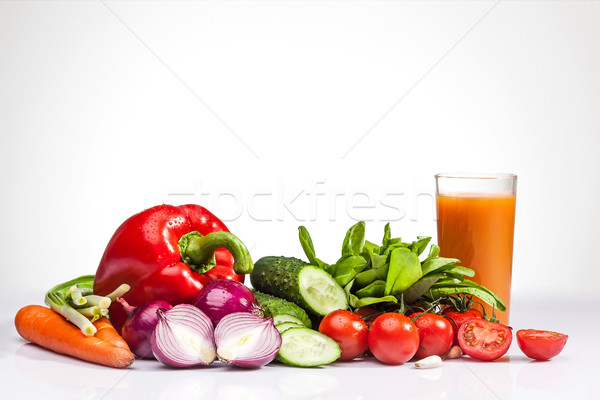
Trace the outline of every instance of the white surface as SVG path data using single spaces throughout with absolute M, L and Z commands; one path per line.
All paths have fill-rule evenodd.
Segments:
M 459 360 L 446 360 L 439 369 L 417 370 L 412 363 L 396 366 L 383 365 L 372 359 L 335 363 L 329 366 L 307 369 L 287 367 L 281 364 L 272 364 L 257 370 L 245 370 L 226 367 L 218 362 L 207 368 L 181 370 L 164 367 L 156 361 L 138 360 L 127 370 L 118 370 L 99 366 L 47 351 L 26 342 L 17 335 L 12 320 L 15 310 L 2 309 L 0 341 L 5 344 L 0 363 L 3 397 L 10 398 L 81 399 L 115 399 L 134 398 L 163 399 L 257 399 L 345 399 L 349 400 L 398 398 L 407 399 L 558 399 L 572 398 L 585 399 L 597 399 L 595 382 L 600 374 L 599 358 L 600 350 L 596 344 L 600 323 L 597 318 L 591 318 L 583 304 L 569 304 L 515 299 L 512 324 L 515 329 L 543 329 L 559 331 L 570 335 L 566 347 L 555 359 L 545 362 L 532 361 L 522 354 L 515 339 L 507 355 L 495 362 L 479 362 L 465 356 Z M 33 299 L 21 299 L 21 303 L 31 303 Z

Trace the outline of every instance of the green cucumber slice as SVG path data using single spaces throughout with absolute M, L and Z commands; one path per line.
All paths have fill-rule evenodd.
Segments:
M 316 314 L 324 316 L 330 312 L 335 310 L 348 308 L 347 297 L 345 292 L 335 279 L 325 271 L 317 267 L 310 265 L 302 269 L 299 273 L 298 280 L 299 294 L 309 310 Z
M 282 333 L 291 328 L 305 328 L 305 326 L 304 325 L 300 323 L 290 322 L 285 322 L 274 326 L 281 333 Z
M 288 322 L 292 322 L 302 326 L 306 326 L 305 325 L 300 319 L 288 314 L 279 314 L 274 316 L 273 317 L 273 321 L 275 326 L 279 325 L 280 324 Z
M 313 330 L 307 328 L 299 327 L 286 330 L 281 334 L 282 344 L 278 354 L 277 359 L 282 362 L 289 365 L 301 367 L 313 367 L 332 363 L 340 357 L 341 353 L 339 345 L 332 339 L 325 335 Z

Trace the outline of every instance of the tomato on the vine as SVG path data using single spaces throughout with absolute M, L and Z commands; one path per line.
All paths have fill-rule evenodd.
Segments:
M 434 355 L 442 356 L 450 349 L 453 343 L 454 335 L 454 330 L 452 325 L 449 320 L 439 315 L 432 313 L 412 313 L 409 318 L 415 322 L 419 332 L 419 343 L 418 350 L 415 357 L 419 359 Z
M 387 364 L 400 364 L 404 363 L 412 358 L 418 350 L 419 342 L 419 334 L 416 326 L 411 319 L 402 314 L 389 312 L 379 316 L 373 322 L 368 334 L 368 345 L 373 355 L 380 361 Z
M 549 359 L 554 357 L 560 353 L 564 347 L 568 339 L 568 335 L 550 331 L 535 330 L 527 329 L 517 331 L 517 342 L 520 348 L 526 356 L 540 361 Z
M 508 350 L 512 341 L 512 332 L 510 328 L 502 324 L 488 321 L 478 318 L 474 318 L 462 324 L 458 332 L 459 345 L 466 354 L 474 358 L 484 361 L 491 361 L 499 358 L 505 354 Z
M 344 310 L 337 310 L 331 312 L 324 317 L 319 326 L 319 332 L 328 336 L 337 342 L 340 346 L 341 352 L 340 360 L 344 361 L 353 359 L 364 353 L 368 348 L 367 339 L 368 331 L 367 324 L 357 315 L 350 311 Z
M 442 315 L 446 318 L 452 323 L 454 330 L 454 338 L 453 345 L 459 345 L 458 338 L 458 331 L 461 325 L 465 322 L 471 319 L 476 318 L 483 318 L 482 313 L 475 309 L 471 309 L 467 311 L 463 312 L 458 311 L 453 308 L 447 308 L 442 311 Z

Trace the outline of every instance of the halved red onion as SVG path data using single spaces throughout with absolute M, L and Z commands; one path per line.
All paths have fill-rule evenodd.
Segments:
M 233 280 L 221 279 L 212 282 L 200 290 L 192 299 L 191 303 L 203 311 L 211 320 L 215 327 L 223 317 L 234 312 L 247 312 L 262 317 L 263 313 L 254 295 L 248 287 L 241 283 Z
M 216 353 L 213 332 L 213 325 L 208 316 L 196 307 L 189 304 L 178 304 L 168 311 L 161 309 L 157 310 L 158 322 L 151 338 L 152 351 L 157 360 L 166 365 L 176 367 L 206 366 L 212 363 L 216 357 Z
M 274 325 L 272 318 L 262 318 L 246 312 L 237 312 L 224 316 L 215 329 L 214 336 L 219 359 L 225 363 L 247 368 L 256 368 L 270 363 L 276 356 L 281 346 L 281 335 Z

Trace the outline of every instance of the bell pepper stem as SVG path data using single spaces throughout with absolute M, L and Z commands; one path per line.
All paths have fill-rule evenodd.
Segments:
M 234 258 L 234 263 L 233 268 L 236 274 L 249 274 L 253 269 L 253 264 L 248 250 L 241 240 L 231 233 L 219 231 L 203 236 L 197 232 L 191 232 L 183 236 L 179 241 L 180 250 L 183 261 L 196 271 L 203 273 L 207 271 L 215 265 L 214 260 L 214 254 L 217 249 L 224 248 L 230 252 Z

